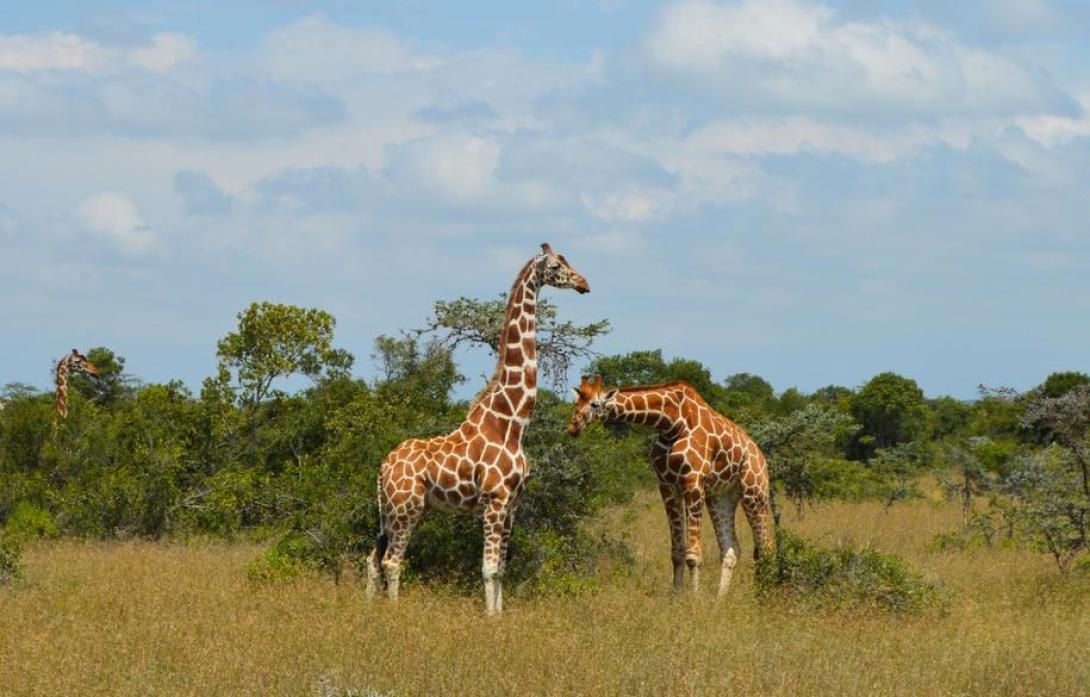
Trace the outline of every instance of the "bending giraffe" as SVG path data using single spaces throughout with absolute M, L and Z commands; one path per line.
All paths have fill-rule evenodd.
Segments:
M 55 401 L 55 417 L 66 418 L 68 413 L 68 386 L 70 374 L 80 372 L 97 377 L 99 373 L 98 368 L 76 349 L 73 348 L 70 353 L 61 359 L 56 366 L 55 379 L 56 390 Z
M 605 389 L 600 375 L 589 381 L 584 375 L 578 388 L 573 388 L 577 399 L 568 432 L 576 436 L 593 420 L 630 422 L 650 426 L 659 433 L 651 448 L 651 458 L 670 525 L 675 592 L 682 590 L 685 566 L 689 569 L 693 591 L 699 587 L 699 571 L 702 561 L 701 530 L 702 508 L 708 506 L 721 552 L 721 566 L 718 596 L 726 593 L 740 550 L 734 528 L 736 506 L 741 503 L 755 540 L 754 559 L 775 546 L 771 524 L 769 477 L 765 457 L 755 442 L 739 426 L 712 409 L 688 382 L 680 381 L 652 385 Z
M 538 290 L 544 286 L 570 288 L 584 294 L 590 291 L 587 281 L 545 243 L 540 254 L 529 260 L 519 273 L 509 293 L 495 373 L 483 392 L 473 401 L 465 421 L 451 433 L 429 439 L 410 439 L 397 446 L 381 464 L 377 484 L 380 530 L 376 545 L 368 559 L 368 596 L 374 595 L 382 585 L 390 598 L 397 598 L 401 565 L 413 529 L 429 505 L 453 512 L 473 512 L 483 517 L 484 539 L 482 572 L 487 610 L 490 614 L 502 611 L 502 584 L 508 544 L 515 512 L 529 468 L 522 446 L 522 437 L 533 412 L 537 392 L 536 309 Z

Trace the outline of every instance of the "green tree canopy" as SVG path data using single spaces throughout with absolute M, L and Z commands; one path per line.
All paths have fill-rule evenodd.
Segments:
M 452 301 L 440 300 L 435 303 L 432 315 L 416 334 L 434 336 L 441 346 L 453 350 L 465 344 L 486 346 L 493 355 L 498 355 L 500 337 L 506 310 L 507 299 L 505 293 L 494 299 L 482 300 L 461 297 Z M 543 377 L 559 387 L 566 379 L 569 369 L 576 361 L 588 359 L 595 355 L 591 347 L 594 341 L 610 331 L 609 321 L 604 319 L 580 326 L 569 320 L 561 321 L 556 306 L 547 299 L 539 297 L 537 305 L 537 344 L 539 368 Z
M 870 438 L 862 442 L 867 458 L 873 452 L 873 448 L 886 449 L 911 440 L 922 434 L 927 418 L 922 390 L 914 380 L 889 372 L 884 372 L 874 377 L 861 388 L 852 398 L 850 406 L 852 415 L 862 427 L 861 434 Z
M 697 360 L 678 357 L 666 362 L 660 349 L 651 351 L 636 351 L 621 355 L 603 356 L 592 362 L 587 369 L 588 374 L 601 374 L 607 385 L 627 385 L 652 384 L 677 380 L 686 380 L 706 399 L 712 401 L 718 394 L 709 369 Z
M 136 381 L 124 373 L 125 358 L 106 347 L 99 346 L 90 349 L 86 354 L 89 361 L 95 365 L 99 372 L 98 376 L 93 378 L 77 371 L 70 376 L 70 385 L 85 398 L 102 407 L 111 408 L 132 391 Z
M 217 343 L 217 353 L 221 367 L 235 372 L 240 389 L 240 400 L 247 405 L 254 407 L 267 397 L 275 380 L 299 373 L 312 379 L 347 375 L 354 360 L 348 352 L 332 347 L 335 318 L 325 311 L 269 302 L 252 304 L 238 315 L 238 330 L 230 333 Z
M 1071 371 L 1051 373 L 1038 388 L 1041 397 L 1050 398 L 1058 398 L 1077 387 L 1090 384 L 1090 375 L 1081 372 Z

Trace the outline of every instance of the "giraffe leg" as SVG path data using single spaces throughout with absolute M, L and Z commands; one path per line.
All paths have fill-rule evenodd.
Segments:
M 690 572 L 691 587 L 694 592 L 699 590 L 700 568 L 702 561 L 701 528 L 702 515 L 704 504 L 704 494 L 703 489 L 697 481 L 687 481 L 682 493 L 682 507 L 685 513 L 686 529 L 686 539 L 685 562 Z
M 674 488 L 668 484 L 660 481 L 659 490 L 662 498 L 670 529 L 671 541 L 671 557 L 673 569 L 673 591 L 678 594 L 682 589 L 684 579 L 685 561 L 684 525 L 680 500 Z
M 381 590 L 385 590 L 386 585 L 381 564 L 381 559 L 378 555 L 378 544 L 367 557 L 367 574 L 366 597 L 373 598 L 377 596 Z
M 387 516 L 387 525 L 388 547 L 382 559 L 381 564 L 386 583 L 387 594 L 390 599 L 397 600 L 399 593 L 399 583 L 401 566 L 413 530 L 424 512 L 424 502 L 422 496 L 404 503 L 404 509 L 396 516 Z
M 504 520 L 499 556 L 499 566 L 497 576 L 494 599 L 494 604 L 495 612 L 502 612 L 503 598 L 503 590 L 502 583 L 505 572 L 508 554 L 508 548 L 510 536 L 513 529 L 515 514 L 515 509 L 513 505 L 508 510 Z
M 734 528 L 735 514 L 739 498 L 738 492 L 732 490 L 723 495 L 709 501 L 709 509 L 721 554 L 720 579 L 716 597 L 724 596 L 729 586 L 734 568 L 736 566 L 740 551 Z
M 767 489 L 755 487 L 748 487 L 742 498 L 742 506 L 754 537 L 754 560 L 759 559 L 763 553 L 772 551 L 775 545 L 772 530 L 770 500 Z
M 487 505 L 483 516 L 484 542 L 482 570 L 485 592 L 486 612 L 491 615 L 498 613 L 497 600 L 502 598 L 502 580 L 500 576 L 500 563 L 507 512 L 506 499 L 494 498 Z

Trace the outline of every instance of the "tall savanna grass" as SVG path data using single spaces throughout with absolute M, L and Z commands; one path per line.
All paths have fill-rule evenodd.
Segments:
M 749 538 L 730 595 L 720 604 L 713 601 L 711 572 L 703 594 L 675 599 L 670 593 L 667 527 L 656 496 L 640 495 L 633 503 L 611 510 L 600 524 L 627 538 L 636 555 L 635 572 L 607 583 L 601 592 L 571 597 L 512 596 L 501 619 L 484 617 L 479 599 L 420 585 L 408 588 L 400 604 L 365 602 L 359 582 L 312 575 L 274 585 L 247 580 L 246 566 L 262 549 L 248 544 L 39 542 L 25 552 L 22 578 L 0 589 L 0 693 L 16 695 L 618 695 L 1085 695 L 1090 681 L 1090 592 L 1079 578 L 1060 579 L 1046 557 L 1016 550 L 936 551 L 931 539 L 961 523 L 959 511 L 925 501 L 894 504 L 827 504 L 785 520 L 800 535 L 826 545 L 847 541 L 900 555 L 925 577 L 942 581 L 955 598 L 943 612 L 906 615 L 865 609 L 823 609 L 774 598 L 760 600 L 754 590 Z M 707 569 L 715 568 L 715 547 L 706 551 Z

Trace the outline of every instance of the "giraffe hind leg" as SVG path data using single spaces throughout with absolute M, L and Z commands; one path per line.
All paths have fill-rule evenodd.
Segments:
M 388 538 L 384 530 L 378 534 L 376 544 L 367 559 L 367 582 L 366 593 L 368 598 L 372 598 L 381 592 L 386 590 L 386 582 L 382 564 L 388 545 Z
M 709 501 L 709 510 L 720 550 L 721 558 L 720 580 L 716 597 L 722 597 L 729 587 L 733 572 L 739 558 L 740 548 L 734 528 L 735 514 L 739 499 L 737 491 L 732 491 Z

